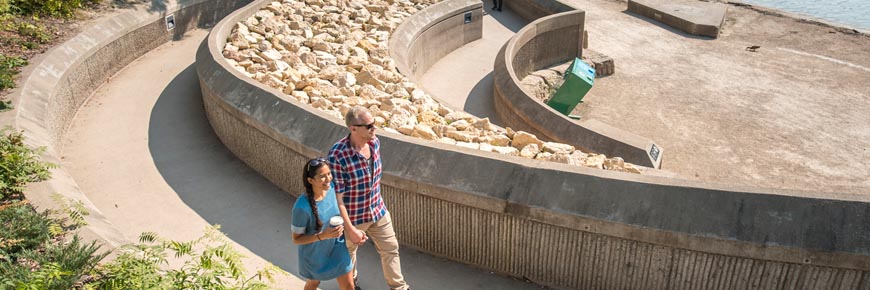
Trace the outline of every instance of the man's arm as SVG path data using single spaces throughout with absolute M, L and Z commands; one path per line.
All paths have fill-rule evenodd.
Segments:
M 337 201 L 340 213 L 344 221 L 346 232 L 346 237 L 354 244 L 360 245 L 364 243 L 368 239 L 365 233 L 354 226 L 349 218 L 346 207 L 343 202 L 343 194 L 336 194 Z
M 364 243 L 367 239 L 365 233 L 355 227 L 349 217 L 348 212 L 344 203 L 344 195 L 348 190 L 347 183 L 349 178 L 346 171 L 338 161 L 335 152 L 330 152 L 329 157 L 329 162 L 333 176 L 333 183 L 335 187 L 336 199 L 340 213 L 344 222 L 345 236 L 353 243 L 358 245 Z

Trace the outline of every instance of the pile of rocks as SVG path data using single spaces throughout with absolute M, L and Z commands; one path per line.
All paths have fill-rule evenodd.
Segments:
M 636 173 L 640 173 L 640 167 L 625 162 L 619 157 L 607 158 L 603 155 L 582 152 L 569 145 L 542 141 L 532 134 L 495 126 L 486 118 L 481 119 L 461 111 L 455 111 L 439 103 L 397 71 L 387 51 L 387 43 L 390 35 L 405 18 L 436 2 L 424 0 L 285 0 L 271 3 L 244 21 L 237 24 L 227 39 L 223 54 L 229 63 L 243 74 L 285 93 L 284 98 L 292 98 L 326 112 L 340 119 L 353 106 L 364 106 L 372 111 L 377 125 L 387 131 L 484 151 L 583 166 Z

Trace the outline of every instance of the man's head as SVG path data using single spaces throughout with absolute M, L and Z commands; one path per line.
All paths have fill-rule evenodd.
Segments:
M 374 119 L 370 111 L 366 108 L 359 106 L 354 106 L 345 114 L 345 121 L 351 133 L 351 140 L 355 142 L 367 142 L 375 138 L 375 130 Z

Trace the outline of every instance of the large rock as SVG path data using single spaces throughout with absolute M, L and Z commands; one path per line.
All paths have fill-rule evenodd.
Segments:
M 380 80 L 377 79 L 371 72 L 367 71 L 363 71 L 355 75 L 358 83 L 371 85 L 379 90 L 383 90 L 385 88 L 386 84 Z
M 597 154 L 593 154 L 595 155 L 591 155 L 585 159 L 585 161 L 583 165 L 587 167 L 603 169 L 604 168 L 603 166 L 606 159 L 606 155 Z
M 518 149 L 521 149 L 525 147 L 530 144 L 535 144 L 539 148 L 543 148 L 543 142 L 536 137 L 536 136 L 523 131 L 519 131 L 514 134 L 512 141 L 510 145 Z
M 537 144 L 529 144 L 524 147 L 520 151 L 519 155 L 526 158 L 534 158 L 540 151 L 540 150 Z
M 505 146 L 493 146 L 492 148 L 492 152 L 494 152 L 505 155 L 514 156 L 519 156 L 520 152 L 516 148 Z
M 411 135 L 411 136 L 418 137 L 428 140 L 434 140 L 438 138 L 438 137 L 435 133 L 429 126 L 423 125 L 418 124 L 413 127 L 413 131 Z
M 574 146 L 569 145 L 560 143 L 550 142 L 545 142 L 542 147 L 542 151 L 547 152 L 561 154 L 570 154 L 575 151 L 575 150 Z

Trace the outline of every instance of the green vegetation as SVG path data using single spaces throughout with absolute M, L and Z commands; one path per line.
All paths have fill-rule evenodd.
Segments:
M 14 77 L 17 75 L 20 67 L 27 65 L 27 61 L 20 57 L 8 56 L 0 54 L 0 90 L 3 90 L 15 87 Z M 11 109 L 11 102 L 7 101 L 0 102 L 0 111 Z
M 155 233 L 147 232 L 140 235 L 139 244 L 123 246 L 120 250 L 120 255 L 113 261 L 103 267 L 104 274 L 101 278 L 89 285 L 96 289 L 246 289 L 267 289 L 271 288 L 263 280 L 272 281 L 274 275 L 283 271 L 271 265 L 247 278 L 245 270 L 241 264 L 241 256 L 225 239 L 219 231 L 219 227 L 207 228 L 203 236 L 192 241 L 184 242 L 160 239 Z M 183 265 L 176 269 L 161 269 L 160 265 L 167 264 L 167 251 L 172 253 L 174 257 L 184 259 Z
M 7 198 L 13 198 L 20 199 L 20 196 L 23 192 L 25 185 L 32 182 L 37 182 L 47 180 L 50 176 L 49 170 L 56 165 L 40 161 L 39 156 L 44 149 L 38 149 L 34 150 L 25 145 L 23 141 L 23 135 L 19 132 L 12 131 L 7 128 L 0 131 L 0 170 L 0 200 Z
M 0 213 L 0 264 L 0 273 L 5 273 L 0 279 L 0 289 L 71 289 L 81 284 L 82 279 L 92 272 L 99 261 L 103 259 L 107 253 L 97 253 L 100 247 L 93 242 L 84 244 L 76 234 L 67 239 L 69 233 L 83 224 L 77 221 L 81 216 L 81 212 L 76 212 L 72 206 L 65 206 L 61 212 L 65 212 L 68 217 L 58 218 L 58 212 L 46 211 L 39 213 L 25 200 L 6 203 Z
M 46 180 L 53 165 L 40 160 L 39 156 L 43 149 L 33 149 L 25 145 L 22 134 L 5 128 L 0 137 L 0 225 L 0 289 L 240 289 L 268 289 L 274 275 L 284 273 L 276 267 L 269 266 L 248 277 L 241 261 L 242 257 L 219 231 L 219 227 L 209 228 L 202 237 L 188 242 L 165 240 L 152 233 L 142 233 L 139 243 L 119 247 L 117 257 L 112 261 L 104 261 L 103 265 L 98 264 L 110 253 L 99 252 L 100 244 L 83 242 L 76 233 L 77 229 L 86 225 L 85 217 L 89 214 L 81 201 L 69 201 L 57 195 L 52 196 L 61 209 L 38 212 L 26 199 L 23 192 L 28 183 Z M 169 254 L 182 265 L 177 268 L 169 268 Z
M 50 16 L 55 17 L 69 17 L 73 16 L 76 10 L 83 7 L 83 5 L 90 3 L 97 3 L 101 1 L 97 0 L 14 0 L 0 0 L 0 13 L 24 15 Z
M 65 21 L 75 17 L 77 11 L 86 6 L 97 6 L 104 0 L 0 0 L 0 92 L 4 92 L 8 89 L 15 87 L 15 79 L 21 67 L 27 65 L 27 59 L 55 41 L 56 35 L 62 32 L 65 26 Z M 0 95 L 0 112 L 11 109 L 11 101 Z

